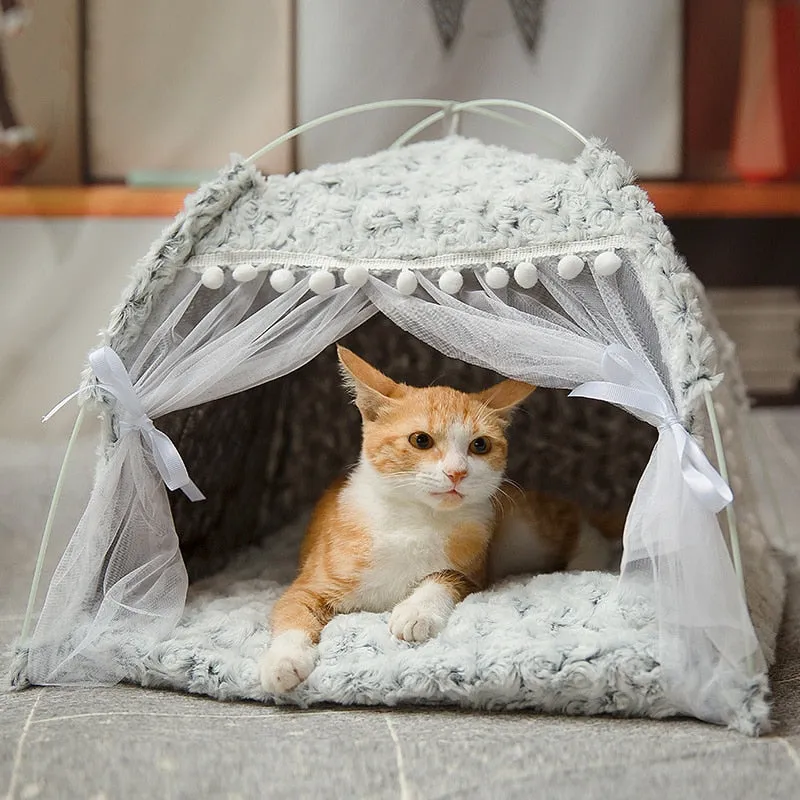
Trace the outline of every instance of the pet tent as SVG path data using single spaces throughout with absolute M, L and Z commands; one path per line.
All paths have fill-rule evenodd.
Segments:
M 747 406 L 732 347 L 717 327 L 699 284 L 676 253 L 669 232 L 621 157 L 544 112 L 512 101 L 400 101 L 435 110 L 387 150 L 293 175 L 264 177 L 248 160 L 238 160 L 186 200 L 184 209 L 142 260 L 90 361 L 79 395 L 78 427 L 88 408 L 99 410 L 104 430 L 94 490 L 54 576 L 33 634 L 27 620 L 13 669 L 12 685 L 137 683 L 230 698 L 294 704 L 446 704 L 480 708 L 662 717 L 690 715 L 756 735 L 769 721 L 767 666 L 773 659 L 785 579 L 759 512 L 745 457 Z M 629 500 L 621 572 L 573 572 L 511 578 L 460 603 L 440 636 L 416 647 L 390 637 L 386 613 L 338 615 L 323 631 L 316 671 L 289 696 L 269 697 L 259 684 L 258 659 L 269 643 L 268 613 L 292 575 L 303 513 L 338 470 L 358 458 L 358 418 L 338 384 L 332 345 L 341 339 L 395 378 L 422 385 L 443 375 L 462 388 L 479 388 L 498 373 L 553 390 L 536 392 L 511 437 L 512 474 L 527 485 L 559 491 L 601 508 Z M 566 162 L 515 152 L 451 133 L 442 139 L 405 144 L 429 125 L 473 111 L 520 124 L 506 109 L 531 110 L 561 125 L 581 141 L 580 155 Z M 385 106 L 373 103 L 304 125 L 274 144 L 330 118 Z

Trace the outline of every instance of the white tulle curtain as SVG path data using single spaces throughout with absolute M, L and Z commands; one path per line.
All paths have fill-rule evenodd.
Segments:
M 117 437 L 101 467 L 91 499 L 55 575 L 29 651 L 28 672 L 32 682 L 42 684 L 107 683 L 133 677 L 150 647 L 171 632 L 183 611 L 187 581 L 164 487 L 165 472 L 150 422 L 167 413 L 242 391 L 293 371 L 377 312 L 447 355 L 543 386 L 567 388 L 620 405 L 659 428 L 659 439 L 632 503 L 625 532 L 625 553 L 619 590 L 621 603 L 643 595 L 653 603 L 659 626 L 659 660 L 670 700 L 682 711 L 718 723 L 732 720 L 753 675 L 763 669 L 757 643 L 716 516 L 727 490 L 679 422 L 661 359 L 658 335 L 631 268 L 598 280 L 589 269 L 569 283 L 556 278 L 554 270 L 540 269 L 540 282 L 533 290 L 489 289 L 477 264 L 461 293 L 452 297 L 419 272 L 417 293 L 408 297 L 395 290 L 393 275 L 372 275 L 362 288 L 344 284 L 325 296 L 309 294 L 306 274 L 285 295 L 272 292 L 264 274 L 215 298 L 198 283 L 150 336 L 127 371 L 140 411 L 113 398 Z
M 117 398 L 112 397 L 117 438 L 99 469 L 89 503 L 56 570 L 29 649 L 28 675 L 37 684 L 107 684 L 130 678 L 150 647 L 171 632 L 183 611 L 188 581 L 163 481 L 143 426 Z M 208 309 L 183 335 L 184 322 L 196 306 L 204 307 L 208 292 L 199 282 L 148 339 L 128 372 L 134 392 L 149 419 L 242 391 L 294 371 L 376 312 L 365 296 L 352 286 L 342 286 L 327 296 L 308 295 L 308 278 L 299 281 L 290 291 L 259 307 L 266 278 L 263 274 L 254 281 L 237 286 Z

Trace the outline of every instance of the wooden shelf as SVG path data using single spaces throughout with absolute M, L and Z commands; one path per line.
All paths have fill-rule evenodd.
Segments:
M 181 208 L 188 189 L 142 189 L 123 186 L 91 186 L 87 187 L 0 187 L 0 217 L 173 217 Z M 641 185 L 647 190 L 657 209 L 665 218 L 714 218 L 800 217 L 800 183 L 765 183 L 761 184 L 673 182 L 645 182 Z
M 800 183 L 682 182 L 645 182 L 641 185 L 646 189 L 658 211 L 666 218 L 734 218 L 795 217 L 800 216 Z
M 34 216 L 39 217 L 172 217 L 182 208 L 183 200 L 190 189 L 143 189 L 115 186 L 62 187 L 0 187 L 0 217 Z

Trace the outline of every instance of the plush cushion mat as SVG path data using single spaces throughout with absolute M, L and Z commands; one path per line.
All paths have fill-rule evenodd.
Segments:
M 456 608 L 445 630 L 437 638 L 417 646 L 395 640 L 388 632 L 388 614 L 360 613 L 338 616 L 322 631 L 317 668 L 299 690 L 277 701 L 307 705 L 321 703 L 364 704 L 444 704 L 493 709 L 533 709 L 571 713 L 667 716 L 676 712 L 663 695 L 655 653 L 656 629 L 651 611 L 646 603 L 625 607 L 609 597 L 617 578 L 603 573 L 560 573 L 512 579 L 493 589 L 469 597 Z M 130 659 L 130 681 L 149 685 L 166 686 L 223 699 L 244 698 L 271 702 L 259 685 L 257 660 L 271 638 L 266 625 L 271 606 L 294 573 L 301 524 L 297 524 L 241 555 L 222 573 L 193 585 L 183 619 L 172 637 L 138 660 Z

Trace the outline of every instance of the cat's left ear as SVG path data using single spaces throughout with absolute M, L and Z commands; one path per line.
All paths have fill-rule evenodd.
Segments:
M 397 396 L 402 393 L 404 387 L 389 378 L 374 367 L 351 351 L 337 344 L 337 351 L 341 366 L 342 375 L 346 385 L 354 395 L 355 403 L 365 420 L 374 421 L 387 406 L 391 404 L 391 398 Z
M 474 395 L 479 402 L 498 413 L 507 420 L 518 405 L 524 401 L 537 387 L 529 384 L 511 379 L 507 379 L 485 390 Z

